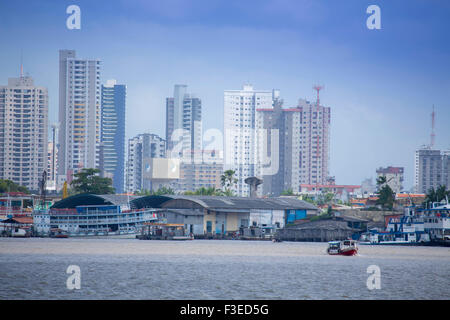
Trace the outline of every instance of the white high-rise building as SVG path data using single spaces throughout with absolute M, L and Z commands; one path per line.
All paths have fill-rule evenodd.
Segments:
M 39 191 L 39 183 L 42 178 L 43 173 L 47 168 L 47 164 L 48 100 L 48 93 L 47 88 L 35 86 L 31 77 L 21 75 L 19 78 L 9 78 L 7 86 L 0 86 L 0 179 L 6 179 L 35 191 Z
M 145 189 L 149 190 L 153 189 L 149 186 L 149 182 L 145 180 L 146 164 L 149 159 L 158 158 L 165 158 L 166 150 L 166 141 L 155 134 L 149 134 L 140 134 L 135 137 L 128 140 L 128 158 L 126 168 L 126 191 L 132 193 L 136 191 L 140 191 Z
M 256 120 L 256 108 L 272 108 L 274 95 L 278 95 L 278 91 L 272 91 L 256 90 L 250 85 L 244 85 L 242 90 L 228 90 L 224 91 L 224 170 L 232 169 L 236 172 L 235 176 L 238 180 L 237 184 L 233 192 L 240 196 L 248 196 L 250 191 L 249 186 L 244 182 L 247 177 L 257 176 L 261 177 L 261 155 L 264 151 L 263 144 L 259 141 L 261 137 L 261 132 Z
M 436 189 L 442 185 L 448 188 L 450 187 L 450 151 L 443 151 L 432 149 L 428 146 L 424 146 L 415 151 L 415 192 L 427 194 L 431 188 Z
M 76 58 L 75 50 L 60 50 L 59 55 L 59 120 L 60 124 L 59 137 L 58 172 L 61 175 L 66 175 L 69 181 L 72 179 L 72 174 L 76 173 L 83 168 L 98 168 L 99 162 L 101 92 L 100 83 L 100 60 L 96 59 L 82 59 Z

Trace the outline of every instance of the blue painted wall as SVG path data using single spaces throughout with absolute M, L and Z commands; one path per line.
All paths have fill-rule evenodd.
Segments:
M 292 223 L 297 220 L 305 219 L 306 217 L 306 210 L 286 210 L 286 224 L 291 223 Z

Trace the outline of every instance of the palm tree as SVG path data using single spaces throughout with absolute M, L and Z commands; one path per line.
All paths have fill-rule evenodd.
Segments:
M 221 176 L 221 184 L 224 189 L 224 195 L 229 196 L 233 196 L 232 188 L 238 181 L 237 177 L 236 179 L 235 176 L 235 171 L 230 169 L 231 170 L 226 170 Z
M 436 202 L 440 202 L 450 196 L 450 190 L 446 190 L 446 186 L 442 185 L 439 186 L 439 187 L 435 189 L 433 188 L 429 189 L 428 194 L 427 192 L 426 198 L 424 204 L 429 203 Z

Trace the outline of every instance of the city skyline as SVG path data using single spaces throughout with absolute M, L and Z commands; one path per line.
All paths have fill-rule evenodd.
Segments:
M 195 12 L 201 4 L 187 7 L 183 1 L 172 1 L 176 8 L 188 9 L 171 11 L 171 6 L 133 2 L 129 4 L 113 1 L 110 10 L 82 1 L 78 2 L 83 17 L 81 30 L 67 30 L 65 9 L 70 3 L 50 4 L 44 1 L 30 4 L 20 1 L 13 4 L 2 3 L 0 13 L 0 33 L 6 40 L 20 36 L 27 40 L 22 43 L 14 42 L 1 54 L 0 77 L 4 81 L 18 74 L 22 49 L 25 71 L 49 91 L 49 124 L 56 122 L 58 94 L 57 57 L 59 49 L 74 49 L 82 57 L 102 59 L 102 83 L 111 78 L 121 79 L 129 88 L 126 139 L 146 131 L 164 136 L 164 99 L 171 95 L 174 83 L 184 83 L 202 98 L 203 129 L 216 128 L 223 131 L 221 120 L 215 116 L 223 111 L 223 91 L 239 87 L 248 80 L 258 90 L 280 89 L 287 108 L 295 106 L 300 97 L 314 102 L 313 84 L 320 83 L 325 85 L 321 98 L 322 103 L 332 108 L 330 175 L 335 176 L 338 183 L 359 184 L 367 177 L 376 177 L 376 167 L 405 166 L 405 190 L 412 188 L 414 177 L 414 151 L 422 145 L 429 143 L 431 130 L 431 111 L 434 103 L 436 114 L 436 149 L 449 149 L 449 129 L 446 125 L 450 119 L 447 103 L 449 81 L 446 77 L 449 67 L 449 45 L 442 41 L 448 23 L 442 18 L 450 11 L 447 3 L 437 3 L 433 8 L 418 2 L 408 3 L 409 11 L 405 14 L 399 2 L 378 1 L 382 14 L 382 30 L 368 30 L 365 26 L 367 3 L 324 4 L 305 1 L 298 3 L 287 1 L 283 8 L 274 8 L 273 2 L 265 1 L 253 16 L 247 4 L 239 7 L 233 2 L 226 6 L 226 12 L 236 10 L 236 18 L 227 20 L 219 12 L 224 4 L 210 4 Z M 411 12 L 420 13 L 424 18 L 418 23 Z M 26 24 L 19 24 L 13 17 L 25 17 Z M 120 45 L 111 36 L 123 39 Z M 133 21 L 127 20 L 127 14 L 133 14 Z M 272 15 L 271 23 L 263 19 Z M 110 33 L 104 34 L 106 24 Z M 409 30 L 407 37 L 403 32 L 405 28 Z M 34 37 L 39 33 L 48 37 Z

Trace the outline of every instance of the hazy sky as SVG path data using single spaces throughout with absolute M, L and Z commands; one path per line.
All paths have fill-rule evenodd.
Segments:
M 436 111 L 436 147 L 450 149 L 450 2 L 445 0 L 399 1 L 354 0 L 336 1 L 305 0 L 249 1 L 118 0 L 102 1 L 42 1 L 0 0 L 0 84 L 7 84 L 7 77 L 18 77 L 22 50 L 25 71 L 34 78 L 36 84 L 48 87 L 50 103 L 50 123 L 58 120 L 58 49 L 75 49 L 79 58 L 99 58 L 103 61 L 102 82 L 112 78 L 127 85 L 127 138 L 143 132 L 150 132 L 165 136 L 165 97 L 173 95 L 173 84 L 186 83 L 189 91 L 198 95 L 203 102 L 203 128 L 223 128 L 223 90 L 240 88 L 244 82 L 250 82 L 258 89 L 280 89 L 286 107 L 295 106 L 299 98 L 316 99 L 312 87 L 316 82 L 326 85 L 321 94 L 321 103 L 332 108 L 330 172 L 339 184 L 360 184 L 365 177 L 375 177 L 375 168 L 389 165 L 405 167 L 406 188 L 413 185 L 414 149 L 430 140 L 432 104 Z M 67 30 L 66 25 L 66 7 L 75 3 L 81 7 L 81 30 Z M 369 30 L 366 26 L 366 7 L 376 3 L 381 9 L 381 30 Z

